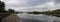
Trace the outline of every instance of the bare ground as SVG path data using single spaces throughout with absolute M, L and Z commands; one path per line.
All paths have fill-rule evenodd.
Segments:
M 2 19 L 2 22 L 17 22 L 16 14 L 12 14 Z

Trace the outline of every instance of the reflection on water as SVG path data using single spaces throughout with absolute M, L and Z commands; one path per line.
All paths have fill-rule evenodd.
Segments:
M 24 13 L 20 13 L 22 14 L 17 14 L 17 15 L 21 20 L 23 22 L 60 22 L 60 19 L 59 21 L 58 17 L 53 16 L 49 16 L 41 14 L 36 15 Z
M 44 22 L 46 21 L 40 20 L 32 19 L 24 18 L 23 17 L 22 22 Z

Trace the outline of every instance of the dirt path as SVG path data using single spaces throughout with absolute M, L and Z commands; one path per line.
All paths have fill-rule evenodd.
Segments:
M 12 14 L 2 19 L 2 22 L 17 22 L 16 18 L 16 14 Z

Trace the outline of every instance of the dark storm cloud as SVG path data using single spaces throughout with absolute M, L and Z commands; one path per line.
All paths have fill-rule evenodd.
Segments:
M 58 3 L 60 3 L 60 0 L 55 0 L 56 5 Z
M 52 1 L 53 0 L 28 0 L 28 4 L 32 6 L 44 4 Z

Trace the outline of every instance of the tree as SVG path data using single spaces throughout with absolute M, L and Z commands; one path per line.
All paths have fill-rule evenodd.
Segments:
M 37 14 L 41 14 L 41 12 L 35 11 L 31 12 L 28 12 L 28 14 L 32 14 L 36 15 Z
M 0 13 L 3 13 L 5 10 L 5 3 L 0 1 Z
M 13 13 L 16 12 L 12 9 L 9 9 L 8 11 L 9 13 Z

